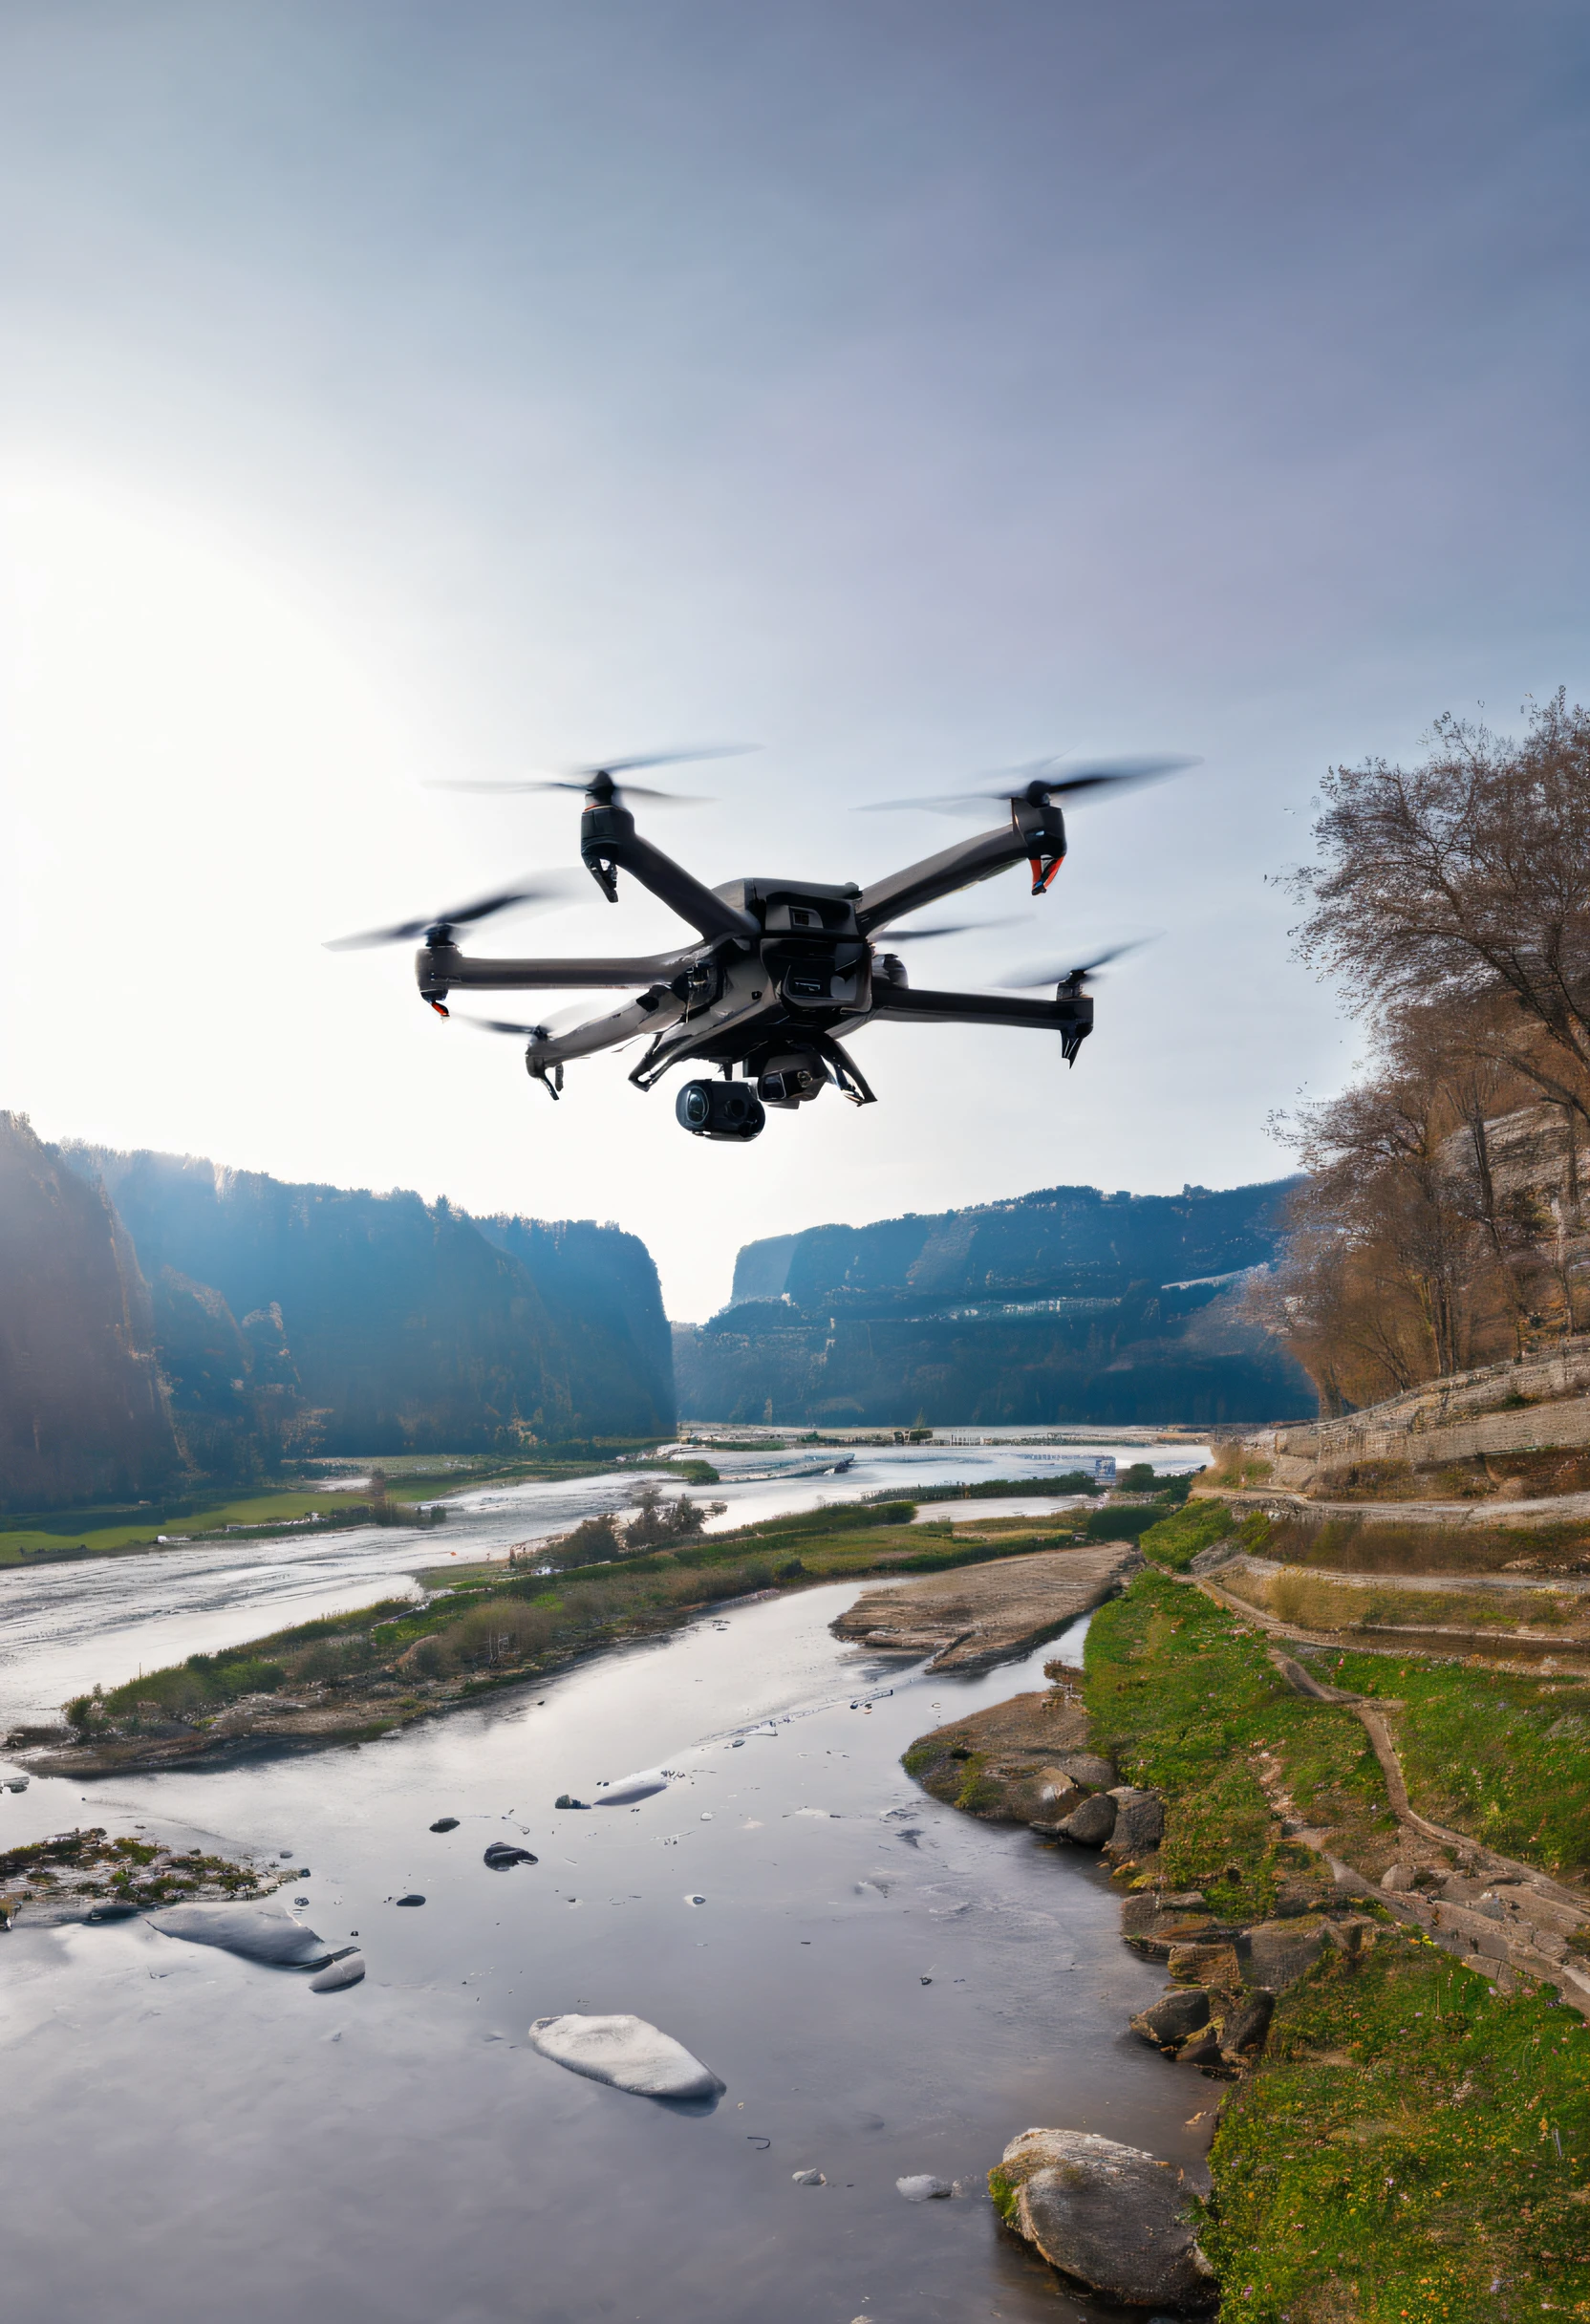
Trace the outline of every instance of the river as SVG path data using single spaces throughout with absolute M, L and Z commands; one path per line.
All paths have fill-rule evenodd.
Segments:
M 1082 1629 L 988 1675 L 953 1682 L 887 1667 L 833 1640 L 827 1625 L 855 1589 L 843 1583 L 705 1614 L 670 1635 L 612 1650 L 520 1694 L 359 1747 L 209 1771 L 70 1784 L 54 1778 L 0 1797 L 0 1838 L 17 1840 L 81 1820 L 197 1837 L 310 1867 L 287 1895 L 332 1946 L 359 1939 L 370 1975 L 345 1993 L 162 1938 L 147 1925 L 15 1930 L 0 1941 L 0 2038 L 11 2137 L 0 2186 L 8 2318 L 36 2324 L 112 2312 L 131 2324 L 274 2324 L 283 2313 L 328 2324 L 594 2324 L 598 2321 L 807 2324 L 1087 2316 L 998 2226 L 981 2182 L 1008 2138 L 1033 2122 L 1085 2126 L 1191 2163 L 1205 2141 L 1192 2116 L 1214 2095 L 1124 2032 L 1162 1979 L 1120 1945 L 1116 1900 L 1094 1863 L 937 1806 L 898 1767 L 906 1743 L 956 1714 L 1038 1684 L 1045 1658 L 1078 1658 Z M 633 2010 L 683 2040 L 727 2085 L 709 2112 L 672 2110 L 576 2078 L 526 2046 L 532 2017 L 574 2010 Z M 554 1798 L 660 1763 L 676 1779 L 638 1807 L 557 1813 Z M 958 2200 L 910 2205 L 894 2180 L 924 2171 L 963 2184 Z M 156 1627 L 206 1619 L 171 1583 L 139 1617 Z M 481 1854 L 502 1836 L 535 1850 L 540 1863 L 493 1874 Z M 117 1577 L 148 1589 L 150 1559 L 116 1560 Z

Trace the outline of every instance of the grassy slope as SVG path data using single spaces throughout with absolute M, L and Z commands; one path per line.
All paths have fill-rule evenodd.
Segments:
M 1425 1940 L 1386 1924 L 1364 1965 L 1336 1954 L 1280 2000 L 1266 2058 L 1225 2107 L 1212 2157 L 1215 2192 L 1205 2242 L 1224 2283 L 1222 2316 L 1276 2324 L 1404 2324 L 1404 2319 L 1509 2319 L 1538 2314 L 1543 2305 L 1590 2317 L 1590 2027 L 1537 1994 L 1501 1995 Z M 1085 1678 L 1096 1738 L 1133 1778 L 1160 1789 L 1169 1806 L 1161 1869 L 1174 1886 L 1199 1884 L 1217 1910 L 1250 1917 L 1270 1903 L 1276 1875 L 1308 1861 L 1297 1843 L 1282 1839 L 1257 1775 L 1278 1768 L 1301 1812 L 1335 1830 L 1343 1852 L 1362 1864 L 1390 1825 L 1382 1778 L 1359 1724 L 1343 1711 L 1289 1694 L 1251 1632 L 1201 1596 L 1150 1573 L 1093 1618 Z

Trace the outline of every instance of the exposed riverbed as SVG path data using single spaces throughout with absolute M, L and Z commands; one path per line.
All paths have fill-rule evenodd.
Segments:
M 415 1573 L 449 1562 L 503 1555 L 510 1545 L 566 1531 L 586 1516 L 625 1508 L 649 1476 L 644 1473 L 618 1471 L 578 1480 L 487 1487 L 448 1500 L 449 1519 L 440 1531 L 369 1527 L 269 1539 L 251 1536 L 120 1557 L 11 1568 L 0 1573 L 0 1736 L 13 1725 L 54 1717 L 64 1701 L 98 1682 L 108 1689 L 195 1652 L 212 1652 L 290 1625 L 411 1591 Z M 1051 1476 L 1076 1465 L 1073 1450 L 1024 1447 L 929 1448 L 867 1450 L 843 1477 L 767 1478 L 767 1454 L 722 1454 L 720 1485 L 694 1489 L 694 1496 L 726 1502 L 719 1528 L 884 1491 L 1010 1475 Z M 1200 1465 L 1207 1452 L 1180 1442 L 1163 1447 L 1121 1446 L 1121 1460 L 1149 1457 L 1166 1471 Z M 810 1451 L 784 1462 L 791 1470 L 810 1468 Z M 758 1471 L 759 1481 L 736 1482 L 736 1470 Z
M 856 1590 L 845 1583 L 705 1615 L 667 1637 L 614 1649 L 531 1690 L 360 1747 L 216 1771 L 83 1784 L 46 1779 L 0 1799 L 0 1839 L 21 1841 L 78 1821 L 186 1833 L 310 1866 L 302 1913 L 333 1948 L 356 1939 L 370 1966 L 363 1986 L 316 1996 L 304 1978 L 169 1941 L 141 1922 L 0 1936 L 0 2034 L 11 2140 L 0 2190 L 9 2316 L 32 2324 L 112 2310 L 134 2324 L 273 2324 L 284 2312 L 327 2324 L 593 2324 L 605 2318 L 849 2324 L 849 2318 L 1045 2319 L 1087 2313 L 998 2228 L 981 2179 L 1011 2135 L 1031 2123 L 1073 2123 L 1192 2163 L 1205 2141 L 1184 2119 L 1214 2097 L 1124 2032 L 1162 1980 L 1119 1944 L 1117 1900 L 1094 1865 L 934 1803 L 898 1768 L 904 1745 L 953 1715 L 1038 1684 L 1043 1659 L 1080 1652 L 1080 1630 L 988 1675 L 956 1682 L 900 1671 L 839 1645 L 827 1625 Z M 685 2042 L 728 2086 L 711 2112 L 678 2112 L 576 2078 L 528 2049 L 529 2020 L 569 2010 L 636 2012 Z M 678 1778 L 636 1808 L 555 1813 L 554 1798 L 660 1763 Z M 969 2185 L 963 2199 L 910 2205 L 893 2183 L 922 2171 Z M 535 1851 L 540 1863 L 493 1874 L 481 1855 L 503 1837 Z M 222 1613 L 178 1603 L 140 1615 L 165 1633 Z M 141 1582 L 152 1561 L 117 1560 L 117 1580 Z

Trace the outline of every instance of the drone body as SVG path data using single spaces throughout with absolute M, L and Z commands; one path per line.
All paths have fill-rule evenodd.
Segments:
M 1051 1000 L 913 988 L 900 958 L 881 942 L 892 923 L 935 901 L 1025 861 L 1035 896 L 1046 893 L 1066 853 L 1065 830 L 1056 793 L 1123 779 L 1121 770 L 1033 778 L 1020 790 L 992 794 L 1008 802 L 1008 822 L 865 888 L 760 878 L 707 888 L 639 834 L 609 768 L 591 770 L 582 782 L 581 858 L 609 900 L 616 902 L 618 873 L 624 871 L 676 911 L 697 936 L 675 951 L 642 958 L 469 958 L 455 942 L 459 924 L 536 893 L 527 888 L 485 900 L 428 925 L 415 965 L 420 995 L 443 1016 L 452 992 L 575 988 L 633 989 L 634 997 L 614 1010 L 568 1031 L 492 1022 L 489 1029 L 526 1035 L 526 1070 L 557 1097 L 568 1062 L 649 1035 L 647 1050 L 628 1078 L 645 1091 L 677 1064 L 716 1067 L 723 1079 L 691 1081 L 678 1095 L 677 1117 L 693 1134 L 740 1143 L 761 1134 L 768 1106 L 793 1111 L 831 1083 L 857 1106 L 873 1103 L 873 1093 L 840 1041 L 870 1022 L 974 1023 L 1057 1031 L 1068 1064 L 1092 1029 L 1094 1006 L 1084 967 L 1054 976 Z M 421 931 L 412 923 L 348 943 L 388 941 Z M 1173 764 L 1158 761 L 1124 771 L 1136 781 Z

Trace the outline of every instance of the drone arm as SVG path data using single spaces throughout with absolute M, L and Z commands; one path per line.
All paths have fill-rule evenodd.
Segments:
M 619 957 L 563 959 L 469 958 L 448 943 L 422 948 L 416 956 L 416 974 L 422 996 L 429 1001 L 443 1000 L 450 989 L 567 989 L 643 986 L 670 980 L 686 962 L 680 954 L 634 958 Z
M 863 934 L 870 934 L 913 911 L 1025 861 L 1033 868 L 1035 894 L 1044 890 L 1064 854 L 1064 825 L 1057 809 L 1017 802 L 1010 824 L 947 849 L 865 889 L 856 905 L 856 919 Z
M 1059 992 L 1053 1000 L 1026 999 L 1015 996 L 952 993 L 873 981 L 870 1020 L 893 1019 L 927 1023 L 967 1023 L 1059 1030 L 1067 1044 L 1078 1043 L 1092 1029 L 1094 1005 L 1091 994 Z
M 617 805 L 588 806 L 581 821 L 581 856 L 610 900 L 616 900 L 614 871 L 624 869 L 704 936 L 716 940 L 729 936 L 754 942 L 761 938 L 761 926 L 752 916 L 716 894 L 636 832 L 633 815 Z
M 654 988 L 606 1016 L 550 1038 L 530 1041 L 526 1051 L 526 1065 L 531 1074 L 540 1078 L 548 1067 L 616 1045 L 644 1032 L 655 1032 L 676 1022 L 684 1011 L 684 1002 L 664 988 Z

